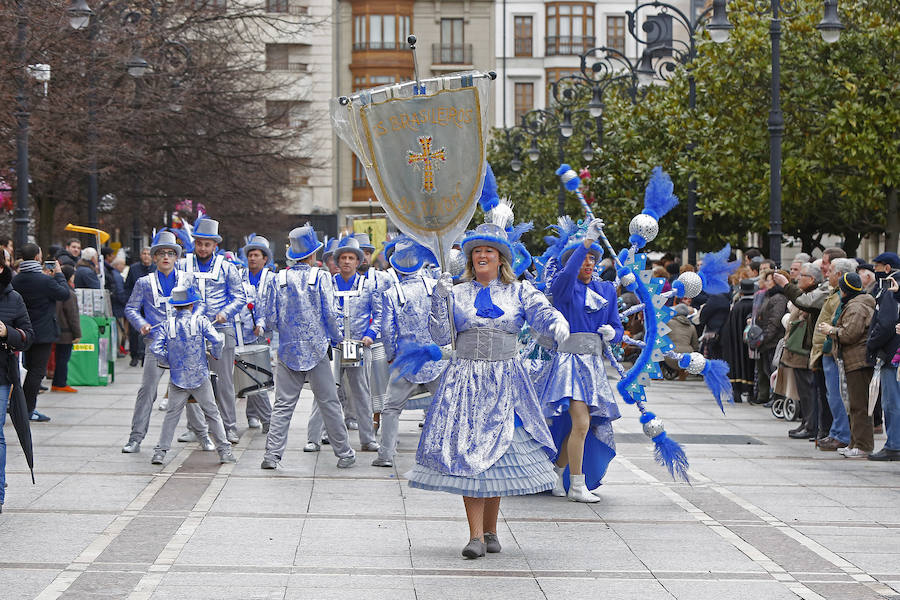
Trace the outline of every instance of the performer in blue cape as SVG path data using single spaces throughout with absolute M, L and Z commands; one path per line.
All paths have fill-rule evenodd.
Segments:
M 557 346 L 542 395 L 544 415 L 548 418 L 553 439 L 559 452 L 555 460 L 557 480 L 551 494 L 564 497 L 577 502 L 596 502 L 601 499 L 589 491 L 600 485 L 610 462 L 615 455 L 612 421 L 621 417 L 607 378 L 603 356 L 603 342 L 619 342 L 624 332 L 618 313 L 616 290 L 614 284 L 594 277 L 595 267 L 604 252 L 597 242 L 604 222 L 594 218 L 583 237 L 576 234 L 564 248 L 559 258 L 560 268 L 550 286 L 553 306 L 563 314 L 569 323 L 571 335 Z

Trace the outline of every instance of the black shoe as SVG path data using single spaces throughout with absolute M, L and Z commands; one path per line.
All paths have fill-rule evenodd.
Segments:
M 895 450 L 884 448 L 876 453 L 869 454 L 868 460 L 877 461 L 900 461 L 900 450 Z
M 129 364 L 131 368 L 132 367 L 136 367 L 139 363 L 140 362 L 138 358 L 136 357 L 132 357 Z
M 792 439 L 807 439 L 811 435 L 816 435 L 802 428 L 798 430 L 792 430 L 788 432 L 788 436 Z
M 485 556 L 486 548 L 485 543 L 477 538 L 474 538 L 466 545 L 462 551 L 462 555 L 467 558 L 473 559 Z
M 806 427 L 802 424 L 797 427 L 792 429 L 787 433 L 791 434 L 795 434 L 802 431 L 805 431 Z
M 768 408 L 771 409 L 774 404 L 774 402 L 775 401 L 771 400 L 770 401 L 764 404 L 764 408 Z
M 752 398 L 747 402 L 752 405 L 764 405 L 768 403 L 768 400 L 762 400 L 754 398 Z

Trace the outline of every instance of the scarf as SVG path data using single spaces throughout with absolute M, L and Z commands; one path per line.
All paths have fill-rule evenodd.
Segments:
M 19 272 L 33 272 L 42 273 L 42 264 L 35 260 L 22 260 L 19 266 Z
M 504 310 L 493 304 L 490 292 L 490 286 L 486 286 L 481 288 L 477 294 L 474 301 L 474 306 L 476 309 L 476 316 L 484 318 L 498 318 L 504 314 Z

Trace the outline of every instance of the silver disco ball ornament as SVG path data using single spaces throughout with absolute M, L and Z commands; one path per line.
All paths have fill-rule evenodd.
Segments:
M 684 287 L 684 297 L 689 298 L 695 298 L 702 290 L 702 281 L 699 275 L 694 272 L 686 271 L 679 276 L 677 280 L 681 281 Z
M 648 243 L 652 241 L 657 237 L 659 230 L 658 220 L 649 215 L 642 213 L 635 216 L 631 221 L 629 227 L 629 233 L 632 235 L 639 235 Z
M 464 273 L 466 265 L 466 256 L 460 249 L 451 249 L 447 256 L 447 264 L 446 271 L 450 273 L 452 277 L 456 278 L 460 276 Z
M 701 353 L 695 352 L 690 353 L 690 363 L 688 367 L 687 366 L 687 371 L 692 374 L 697 375 L 701 374 L 706 365 L 706 359 Z
M 656 437 L 665 431 L 663 423 L 659 418 L 654 418 L 649 421 L 643 424 L 643 431 L 648 437 L 652 439 Z

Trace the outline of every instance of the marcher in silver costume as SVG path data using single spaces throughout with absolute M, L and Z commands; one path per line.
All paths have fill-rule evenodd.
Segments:
M 225 260 L 224 256 L 215 254 L 215 249 L 222 239 L 218 234 L 218 222 L 203 216 L 195 222 L 193 234 L 195 248 L 193 254 L 187 254 L 180 262 L 180 268 L 195 276 L 203 303 L 204 314 L 225 337 L 225 345 L 221 358 L 211 360 L 211 367 L 216 376 L 216 400 L 230 442 L 237 443 L 240 439 L 237 432 L 235 398 L 233 378 L 235 338 L 233 319 L 246 304 L 240 273 L 236 266 Z M 195 407 L 191 404 L 187 410 L 200 410 Z
M 436 281 L 423 275 L 423 268 L 428 261 L 433 259 L 429 251 L 409 238 L 404 236 L 393 240 L 393 249 L 388 260 L 399 280 L 382 295 L 381 334 L 388 361 L 392 361 L 402 345 L 411 344 L 426 345 L 432 342 L 428 325 L 431 307 L 431 297 Z M 411 394 L 422 384 L 434 395 L 436 391 L 440 376 L 448 364 L 446 360 L 428 362 L 415 374 L 393 378 L 388 385 L 387 399 L 381 415 L 381 443 L 378 457 L 372 462 L 372 466 L 391 467 L 396 449 L 400 414 L 404 409 Z
M 219 454 L 221 463 L 231 463 L 235 462 L 213 395 L 207 359 L 207 341 L 210 345 L 210 354 L 214 357 L 220 356 L 224 345 L 224 339 L 200 311 L 192 312 L 192 305 L 200 301 L 200 296 L 194 288 L 176 287 L 169 301 L 176 309 L 166 320 L 161 334 L 156 336 L 151 347 L 152 354 L 164 365 L 170 368 L 169 403 L 159 440 L 151 460 L 151 464 L 162 464 L 169 449 L 180 417 L 188 398 L 193 396 L 204 415 Z
M 275 275 L 274 269 L 267 266 L 271 259 L 271 251 L 268 240 L 261 236 L 253 235 L 243 249 L 249 267 L 242 272 L 242 285 L 247 302 L 235 319 L 235 330 L 238 337 L 238 345 L 251 344 L 268 345 L 265 335 L 265 330 L 258 325 L 264 314 L 262 302 L 264 292 Z M 263 434 L 268 431 L 272 408 L 267 390 L 256 390 L 246 394 L 246 415 L 249 428 L 262 428 Z
M 277 330 L 279 337 L 278 360 L 275 376 L 276 395 L 261 469 L 276 469 L 286 449 L 289 425 L 305 382 L 309 380 L 317 407 L 324 420 L 324 425 L 340 468 L 351 467 L 355 462 L 355 454 L 349 443 L 349 438 L 337 396 L 335 382 L 327 354 L 329 347 L 337 345 L 342 338 L 334 301 L 333 290 L 328 273 L 312 265 L 321 246 L 312 227 L 307 225 L 291 231 L 288 258 L 299 262 L 291 268 L 280 272 L 265 291 L 263 303 L 265 316 L 259 326 Z
M 468 261 L 463 283 L 453 287 L 450 273 L 442 274 L 432 298 L 431 334 L 436 343 L 445 345 L 451 342 L 447 297 L 451 300 L 456 336 L 456 356 L 444 372 L 427 417 L 418 448 L 415 467 L 406 475 L 411 487 L 462 494 L 470 530 L 470 541 L 462 551 L 470 559 L 501 550 L 495 527 L 501 496 L 538 493 L 552 488 L 555 476 L 547 454 L 555 454 L 555 447 L 543 417 L 535 390 L 517 354 L 516 337 L 526 321 L 539 333 L 563 340 L 568 336 L 568 326 L 565 320 L 532 285 L 516 281 L 511 268 L 512 252 L 502 225 L 485 223 L 469 234 L 462 244 Z
M 125 308 L 125 313 L 132 327 L 145 337 L 148 347 L 162 332 L 162 324 L 174 312 L 174 308 L 169 302 L 174 287 L 195 287 L 196 283 L 191 275 L 175 268 L 176 262 L 183 252 L 171 231 L 161 231 L 153 241 L 151 252 L 158 269 L 138 280 Z M 140 445 L 147 434 L 153 405 L 156 401 L 158 384 L 165 371 L 152 354 L 148 353 L 144 359 L 141 386 L 136 397 L 129 440 L 122 449 L 122 453 L 136 453 L 140 451 Z M 215 449 L 207 434 L 207 424 L 198 411 L 187 411 L 188 427 L 200 443 L 203 449 L 209 451 Z

